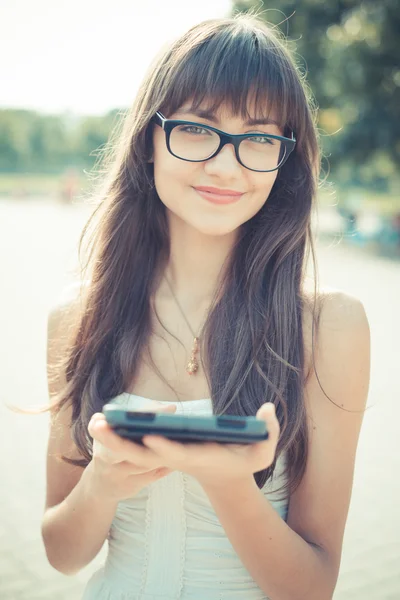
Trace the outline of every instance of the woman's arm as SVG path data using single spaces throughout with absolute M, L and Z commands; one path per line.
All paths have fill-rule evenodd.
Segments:
M 91 462 L 86 469 L 71 465 L 57 458 L 57 455 L 65 455 L 72 458 L 82 458 L 71 438 L 69 426 L 71 421 L 71 406 L 61 410 L 57 417 L 52 415 L 47 454 L 47 483 L 45 512 L 42 522 L 42 535 L 48 559 L 52 566 L 64 574 L 74 574 L 93 560 L 100 550 L 107 536 L 116 508 L 116 503 L 96 497 L 93 493 Z M 66 347 L 68 332 L 73 323 L 79 316 L 79 303 L 75 294 L 71 293 L 61 302 L 50 311 L 48 322 L 47 358 L 49 394 L 51 399 L 55 398 L 65 384 L 65 378 L 63 372 L 54 377 L 54 367 L 63 357 Z M 71 291 L 77 290 L 76 286 Z
M 282 520 L 252 480 L 243 482 L 242 487 L 230 490 L 216 486 L 205 489 L 225 531 L 242 562 L 262 590 L 273 600 L 331 600 L 339 572 L 344 530 L 350 502 L 357 445 L 369 386 L 370 352 L 369 325 L 362 305 L 358 300 L 341 293 L 333 293 L 326 297 L 321 316 L 319 336 L 315 354 L 315 363 L 318 377 L 327 395 L 340 407 L 357 412 L 349 412 L 337 407 L 327 399 L 320 387 L 314 369 L 309 377 L 305 391 L 310 434 L 308 463 L 305 474 L 299 487 L 290 499 L 287 522 Z
M 242 562 L 258 585 L 271 600 L 331 600 L 336 580 L 336 576 L 327 556 L 317 545 L 309 543 L 286 524 L 261 492 L 253 479 L 240 485 L 236 485 L 231 489 L 226 486 L 222 487 L 204 488 L 231 543 Z
M 106 539 L 117 508 L 117 502 L 105 499 L 99 495 L 94 494 L 91 479 L 92 462 L 83 472 L 77 484 L 65 499 L 55 506 L 47 507 L 42 522 L 42 534 L 49 562 L 55 569 L 66 575 L 74 575 L 91 562 L 101 549 Z

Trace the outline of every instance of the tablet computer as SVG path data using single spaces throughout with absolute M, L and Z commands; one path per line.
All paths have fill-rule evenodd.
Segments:
M 245 444 L 249 444 L 269 439 L 265 421 L 253 416 L 235 416 L 231 415 L 211 416 L 192 416 L 129 410 L 115 404 L 110 403 L 103 406 L 103 413 L 109 426 L 119 435 L 142 445 L 142 436 L 151 434 L 164 436 L 169 439 L 181 442 L 211 442 Z

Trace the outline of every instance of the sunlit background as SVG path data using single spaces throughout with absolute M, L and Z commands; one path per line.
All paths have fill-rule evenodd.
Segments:
M 0 309 L 0 460 L 2 491 L 0 495 L 0 599 L 5 600 L 79 600 L 85 581 L 104 558 L 105 548 L 93 563 L 75 577 L 64 577 L 47 564 L 40 536 L 45 487 L 45 456 L 49 416 L 20 416 L 6 410 L 5 401 L 30 406 L 47 402 L 45 365 L 47 312 L 67 282 L 74 278 L 79 234 L 91 209 L 82 199 L 88 195 L 95 162 L 119 118 L 132 102 L 143 75 L 161 45 L 203 19 L 232 15 L 235 11 L 256 9 L 263 17 L 281 29 L 294 53 L 301 73 L 306 74 L 318 108 L 318 126 L 323 152 L 322 177 L 326 180 L 319 193 L 319 215 L 315 222 L 321 283 L 352 293 L 363 301 L 371 324 L 372 366 L 369 405 L 359 443 L 352 501 L 345 535 L 342 565 L 334 600 L 394 600 L 400 598 L 400 500 L 398 435 L 400 388 L 398 378 L 400 326 L 398 316 L 400 296 L 400 0 L 328 2 L 314 0 L 294 1 L 168 0 L 99 2 L 94 0 L 71 0 L 67 2 L 15 0 L 0 4 L 0 266 L 1 286 Z

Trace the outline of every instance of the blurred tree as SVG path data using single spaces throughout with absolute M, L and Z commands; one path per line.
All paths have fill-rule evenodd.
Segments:
M 28 136 L 27 132 L 31 121 L 31 113 L 28 111 L 7 109 L 0 111 L 0 170 L 4 172 L 12 172 L 24 169 L 29 160 L 30 152 Z
M 103 116 L 78 118 L 69 116 L 40 114 L 34 111 L 15 109 L 2 109 L 0 113 L 0 173 L 62 173 L 65 168 L 91 169 L 96 161 L 96 157 L 106 143 L 111 132 L 121 113 L 120 109 L 114 109 Z
M 43 168 L 48 172 L 53 172 L 59 169 L 60 164 L 68 163 L 70 159 L 69 150 L 69 141 L 65 126 L 60 116 L 48 116 L 45 118 L 36 114 L 29 132 L 29 139 L 31 155 L 31 166 L 33 170 L 37 171 Z
M 327 2 L 319 0 L 282 0 L 278 3 L 267 0 L 238 0 L 233 2 L 234 12 L 255 12 L 272 24 L 278 25 L 285 35 L 291 48 L 295 47 L 295 57 L 301 72 L 305 72 L 319 109 L 319 125 L 324 152 L 328 158 L 333 177 L 345 184 L 361 184 L 385 191 L 399 183 L 400 151 L 400 0 L 331 0 Z
M 77 132 L 77 140 L 78 144 L 77 153 L 80 157 L 82 162 L 89 168 L 96 162 L 97 158 L 104 148 L 113 127 L 116 123 L 119 113 L 118 108 L 109 112 L 104 116 L 89 116 L 83 119 Z

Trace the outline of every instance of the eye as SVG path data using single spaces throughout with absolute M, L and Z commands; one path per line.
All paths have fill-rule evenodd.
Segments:
M 199 126 L 191 125 L 184 125 L 179 127 L 179 131 L 196 135 L 200 135 L 202 132 L 206 134 L 210 134 L 211 133 L 207 130 Z
M 273 138 L 268 137 L 270 136 L 265 136 L 259 135 L 261 136 L 256 136 L 247 138 L 248 141 L 250 141 L 261 144 L 267 144 L 274 145 L 277 141 Z

